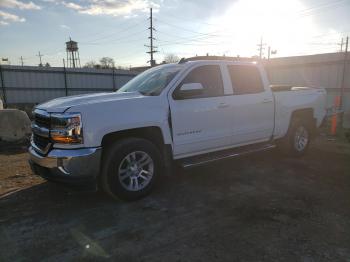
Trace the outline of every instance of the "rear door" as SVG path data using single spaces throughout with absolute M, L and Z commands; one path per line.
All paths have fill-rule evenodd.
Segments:
M 208 64 L 197 66 L 188 71 L 172 93 L 171 91 L 168 96 L 171 112 L 174 147 L 174 156 L 177 158 L 212 151 L 218 148 L 230 145 L 230 134 L 231 130 L 230 117 L 230 110 L 226 101 L 227 99 L 225 87 L 220 64 Z M 203 91 L 200 95 L 177 98 L 176 94 L 182 85 L 190 83 L 200 83 L 203 87 Z
M 233 95 L 228 97 L 228 102 L 232 118 L 231 126 L 232 130 L 232 144 L 239 145 L 268 141 L 272 134 L 274 125 L 274 103 L 271 91 L 263 81 L 259 67 L 253 64 L 252 65 L 228 64 L 226 68 L 228 77 L 231 81 L 233 91 Z

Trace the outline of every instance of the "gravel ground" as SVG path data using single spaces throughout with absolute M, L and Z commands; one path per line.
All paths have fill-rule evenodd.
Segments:
M 163 177 L 153 195 L 139 201 L 129 203 L 112 201 L 100 194 L 74 191 L 44 181 L 32 175 L 26 162 L 27 154 L 14 151 L 0 153 L 0 261 L 30 260 L 35 261 L 44 260 L 51 261 L 74 260 L 102 261 L 110 259 L 116 261 L 318 261 L 350 261 L 350 143 L 320 139 L 315 142 L 306 156 L 299 159 L 288 158 L 275 151 L 261 153 L 218 163 L 186 171 L 180 170 L 172 177 Z

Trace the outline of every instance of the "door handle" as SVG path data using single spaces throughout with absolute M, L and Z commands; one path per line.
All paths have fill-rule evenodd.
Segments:
M 261 102 L 264 103 L 271 103 L 273 101 L 270 99 L 265 99 Z
M 226 103 L 222 102 L 223 103 L 219 103 L 218 108 L 226 108 L 230 106 Z

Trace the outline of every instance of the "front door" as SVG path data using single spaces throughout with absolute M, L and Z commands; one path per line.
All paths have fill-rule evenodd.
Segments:
M 220 65 L 204 65 L 196 67 L 189 72 L 172 94 L 169 94 L 169 100 L 171 113 L 174 147 L 174 154 L 175 158 L 193 155 L 202 152 L 202 153 L 226 146 L 230 144 L 230 134 L 231 130 L 230 117 L 230 110 L 227 103 Z M 177 95 L 182 84 L 200 83 L 203 88 L 202 94 L 192 95 L 187 97 L 182 95 L 180 99 Z

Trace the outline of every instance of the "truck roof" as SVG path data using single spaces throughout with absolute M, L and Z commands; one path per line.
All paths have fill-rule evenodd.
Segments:
M 252 59 L 243 59 L 231 57 L 217 56 L 200 56 L 202 57 L 198 57 L 182 58 L 179 62 L 179 64 L 190 63 L 201 63 L 216 62 L 220 63 L 221 62 L 226 62 L 238 64 L 243 65 L 252 65 L 252 64 L 256 65 L 257 63 L 258 62 Z
M 256 62 L 256 59 L 252 58 L 231 57 L 226 56 L 194 56 L 196 57 L 182 58 L 179 63 L 182 63 L 192 61 L 222 61 L 222 62 L 226 61 L 233 62 Z
M 187 61 L 182 63 L 192 63 L 190 64 L 199 63 L 203 63 L 216 62 L 221 63 L 219 62 L 224 63 L 231 63 L 243 65 L 252 65 L 252 64 L 256 65 L 259 63 L 255 62 L 238 61 L 230 60 L 199 60 L 195 61 Z

